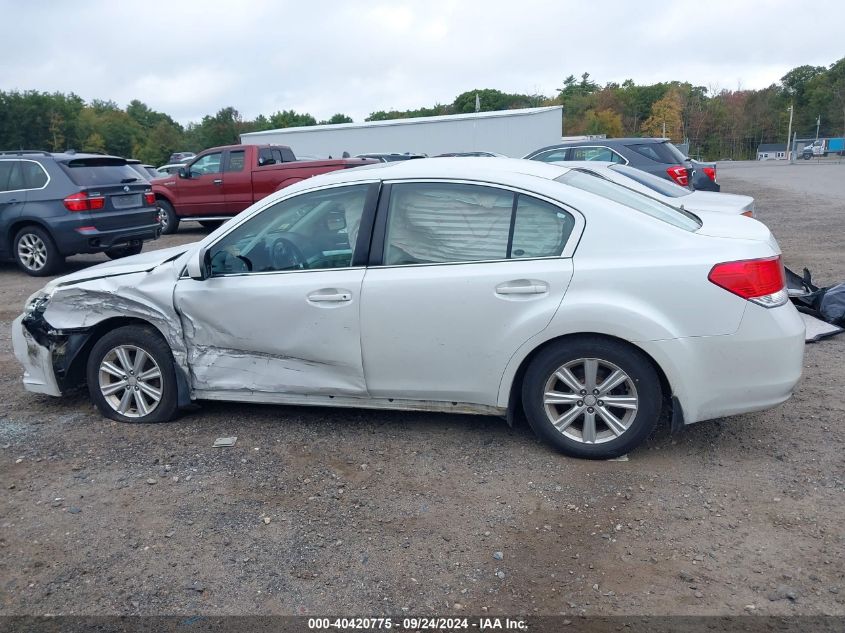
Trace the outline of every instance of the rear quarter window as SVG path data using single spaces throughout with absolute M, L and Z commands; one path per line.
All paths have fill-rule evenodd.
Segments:
M 141 176 L 126 163 L 119 159 L 94 157 L 96 158 L 87 158 L 75 159 L 58 163 L 74 184 L 85 187 L 90 186 L 109 185 L 136 182 L 141 180 Z

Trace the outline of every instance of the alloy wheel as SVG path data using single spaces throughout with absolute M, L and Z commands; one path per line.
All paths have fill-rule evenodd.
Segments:
M 151 355 L 139 347 L 131 345 L 121 345 L 111 349 L 104 357 L 99 366 L 99 386 L 104 399 L 115 412 L 130 418 L 137 418 L 145 416 L 155 410 L 162 398 L 163 386 L 161 369 Z
M 19 259 L 26 268 L 33 271 L 39 271 L 44 268 L 47 263 L 48 257 L 47 246 L 41 237 L 33 233 L 26 233 L 19 238 L 17 250 Z
M 597 444 L 613 440 L 624 434 L 634 421 L 639 407 L 638 393 L 634 382 L 626 372 L 611 362 L 595 358 L 581 358 L 566 363 L 552 373 L 544 387 L 543 399 L 544 409 L 552 425 L 567 438 L 586 444 Z

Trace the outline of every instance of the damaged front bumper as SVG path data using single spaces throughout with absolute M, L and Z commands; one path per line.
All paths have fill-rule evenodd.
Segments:
M 25 319 L 31 319 L 32 315 L 22 315 L 13 321 L 12 328 L 12 339 L 14 354 L 24 368 L 23 383 L 28 391 L 55 396 L 62 395 L 53 367 L 52 351 L 49 346 L 41 345 L 23 323 Z

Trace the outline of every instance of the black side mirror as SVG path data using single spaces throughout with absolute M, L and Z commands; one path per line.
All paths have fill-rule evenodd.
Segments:
M 179 178 L 188 179 L 190 178 L 190 172 L 188 169 L 184 167 L 180 167 L 178 171 L 178 174 Z

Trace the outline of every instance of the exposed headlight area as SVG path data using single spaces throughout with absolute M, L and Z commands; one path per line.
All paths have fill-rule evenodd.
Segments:
M 26 316 L 31 316 L 36 313 L 43 313 L 49 302 L 51 297 L 51 293 L 40 292 L 30 298 L 25 307 L 24 311 Z

